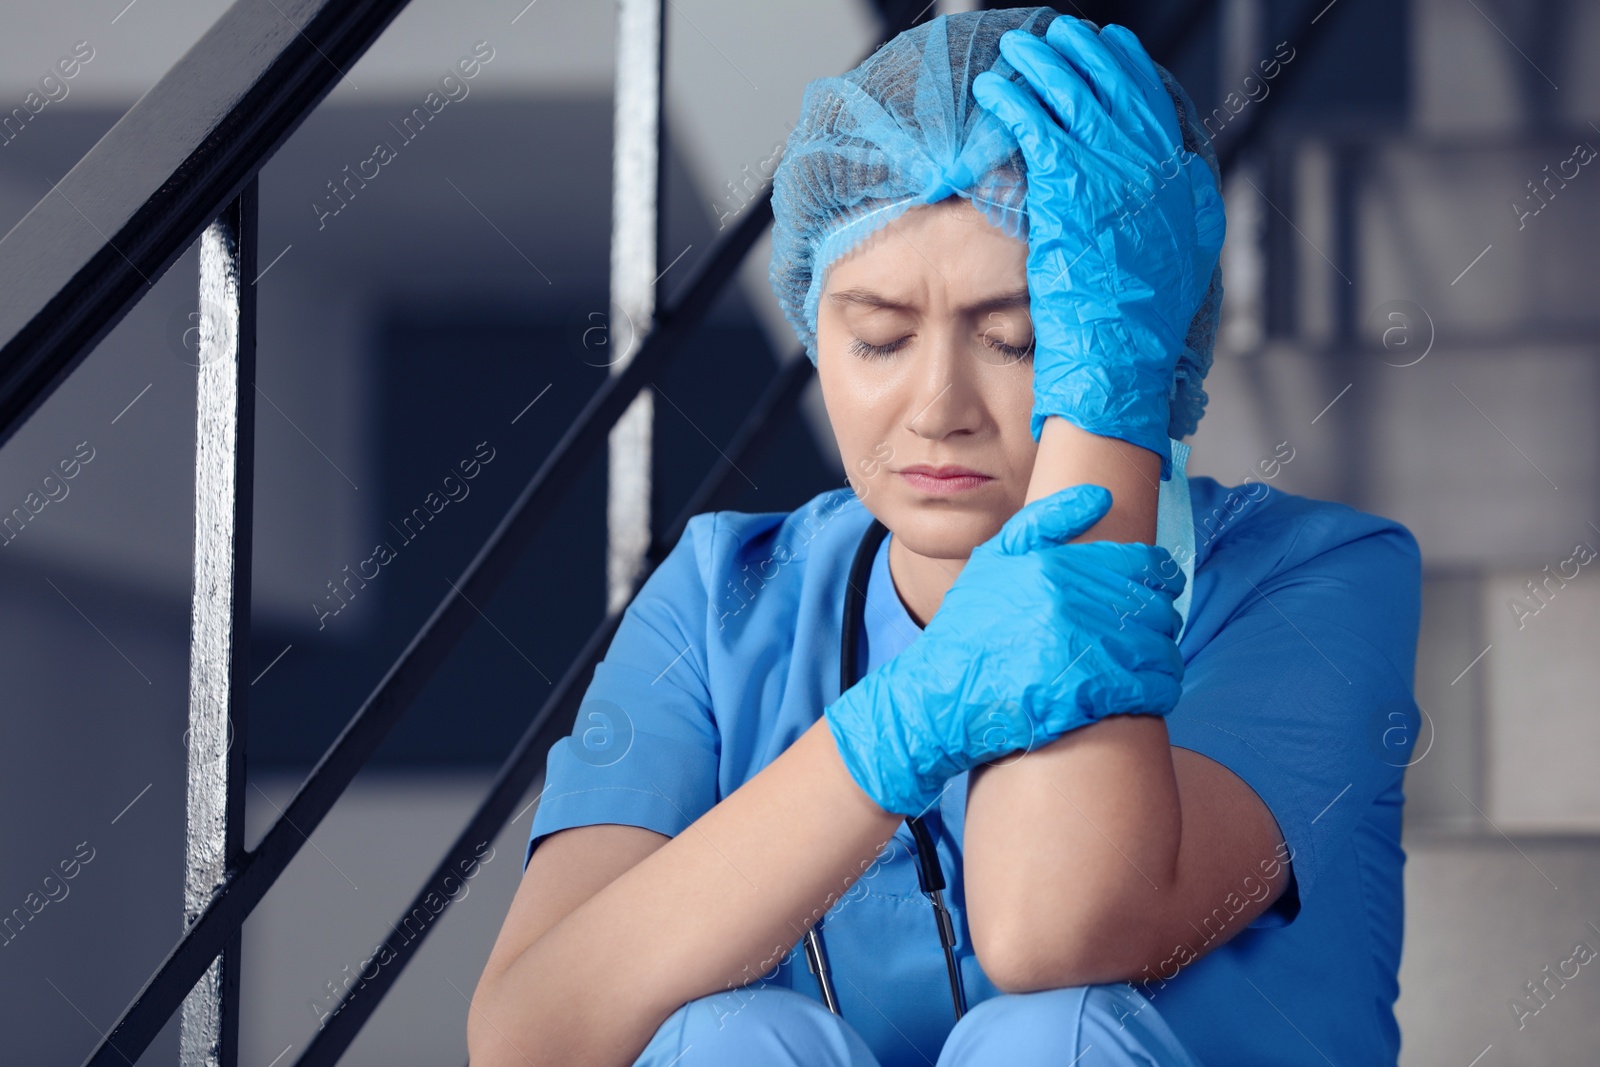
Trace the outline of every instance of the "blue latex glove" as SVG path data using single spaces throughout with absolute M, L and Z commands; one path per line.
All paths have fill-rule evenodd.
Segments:
M 937 800 L 947 780 L 961 772 L 1013 752 L 1037 748 L 1078 727 L 1112 714 L 1167 714 L 1178 700 L 1184 663 L 1173 639 L 1181 622 L 1171 603 L 1186 581 L 1165 550 L 1148 544 L 1102 541 L 1067 544 L 1095 524 L 1111 507 L 1111 493 L 1098 485 L 1078 485 L 1033 502 L 1014 514 L 996 535 L 975 549 L 927 627 L 913 644 L 854 685 L 823 711 L 839 751 L 854 780 L 886 811 L 918 816 Z
M 1168 430 L 1170 393 L 1189 323 L 1206 296 L 1226 230 L 1222 199 L 1205 160 L 1183 149 L 1177 114 L 1152 61 L 1129 30 L 1110 25 L 1098 34 L 1079 20 L 1064 15 L 1051 22 L 1044 39 L 1016 30 L 1001 36 L 1000 50 L 1033 90 L 988 71 L 973 82 L 974 98 L 1009 128 L 1018 142 L 1027 172 L 1029 233 L 1028 275 L 1035 340 L 1035 399 L 1030 430 L 1037 441 L 1047 416 L 1054 413 L 1093 433 L 1123 439 L 1160 455 L 1163 480 L 1171 475 Z

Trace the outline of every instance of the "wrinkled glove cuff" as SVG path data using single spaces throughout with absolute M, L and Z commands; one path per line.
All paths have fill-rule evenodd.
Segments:
M 1089 432 L 1123 440 L 1153 452 L 1161 458 L 1161 479 L 1170 478 L 1171 461 L 1168 431 L 1171 380 L 1149 370 L 1151 361 L 1141 354 L 1162 345 L 1158 338 L 1130 328 L 1123 320 L 1091 322 L 1072 327 L 1040 328 L 1035 355 L 1034 403 L 1030 425 L 1032 436 L 1038 442 L 1047 416 L 1058 415 Z
M 916 772 L 914 757 L 906 738 L 893 727 L 895 716 L 883 713 L 883 708 L 893 709 L 895 699 L 887 672 L 893 662 L 871 672 L 824 709 L 824 717 L 842 760 L 857 785 L 885 811 L 907 816 L 921 815 L 936 801 L 951 774 L 944 775 L 936 785 L 929 785 L 927 776 Z

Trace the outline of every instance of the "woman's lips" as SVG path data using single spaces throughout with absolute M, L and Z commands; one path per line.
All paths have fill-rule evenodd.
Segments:
M 990 477 L 959 467 L 937 468 L 918 466 L 897 472 L 914 488 L 927 493 L 939 495 L 951 495 L 972 491 L 994 480 Z

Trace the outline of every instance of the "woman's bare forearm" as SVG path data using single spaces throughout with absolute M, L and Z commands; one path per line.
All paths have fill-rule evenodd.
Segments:
M 625 1065 L 633 1063 L 663 1021 L 680 1006 L 697 997 L 749 983 L 772 968 L 873 862 L 902 819 L 884 810 L 857 786 L 842 762 L 825 720 L 820 719 L 779 757 L 683 831 L 577 908 L 517 957 L 486 989 L 480 987 L 471 1030 L 473 1067 L 524 1067 L 528 1064 Z
M 1078 540 L 1088 541 L 1101 540 L 1154 543 L 1161 460 L 1152 452 L 1120 440 L 1090 433 L 1058 416 L 1049 416 L 1043 426 L 1025 502 L 1031 502 L 1075 484 L 1097 484 L 1109 489 L 1114 501 L 1108 514 Z
M 1177 784 L 1164 719 L 1152 716 L 1118 716 L 1077 730 L 1028 754 L 974 769 L 970 782 L 964 841 L 970 919 L 983 965 L 1002 986 L 1020 985 L 1040 967 L 1027 953 L 1040 946 L 1077 946 L 1087 955 L 1099 955 L 1097 919 L 1107 913 L 1097 902 L 1159 895 L 1175 878 L 1181 823 Z M 1056 416 L 1044 425 L 1027 496 L 1029 502 L 1074 484 L 1091 483 L 1107 486 L 1114 498 L 1110 513 L 1080 539 L 1154 543 L 1160 464 L 1154 453 L 1119 440 L 1090 434 Z M 1099 962 L 1084 958 L 1086 976 Z

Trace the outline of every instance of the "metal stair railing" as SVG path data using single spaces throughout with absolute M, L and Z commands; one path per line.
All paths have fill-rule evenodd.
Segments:
M 407 0 L 238 0 L 0 242 L 0 267 L 6 283 L 0 294 L 0 445 L 39 406 L 244 187 L 403 8 Z
M 186 932 L 85 1062 L 124 1063 L 142 1053 L 182 1002 L 185 1063 L 237 1063 L 238 957 L 241 926 L 472 622 L 471 600 L 490 597 L 629 403 L 683 345 L 771 219 L 765 195 L 721 242 L 677 303 L 656 315 L 654 328 L 629 365 L 602 386 L 529 483 L 467 570 L 327 752 L 255 850 L 242 849 L 245 711 L 242 695 L 248 644 L 255 233 L 255 175 L 405 5 L 403 0 L 239 0 L 0 243 L 0 274 L 9 279 L 0 313 L 0 445 L 48 397 L 201 233 L 204 355 L 197 426 L 196 577 L 192 620 L 190 786 Z M 810 366 L 801 360 L 779 375 L 760 409 L 793 408 Z M 368 1013 L 357 1011 L 322 1040 L 316 1056 L 332 1063 Z M 696 501 L 721 500 L 733 458 L 703 483 Z M 739 437 L 758 447 L 769 428 L 748 423 Z M 472 825 L 505 819 L 485 803 Z M 615 617 L 591 640 L 591 666 Z M 581 661 L 563 680 L 569 694 L 584 668 Z M 658 541 L 649 549 L 652 563 L 666 552 Z

